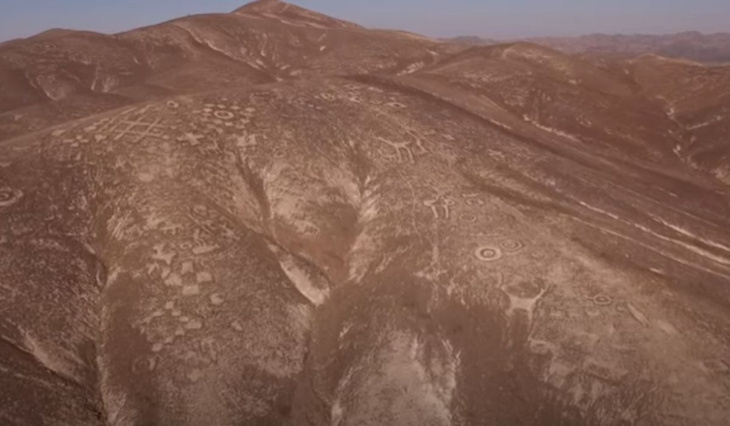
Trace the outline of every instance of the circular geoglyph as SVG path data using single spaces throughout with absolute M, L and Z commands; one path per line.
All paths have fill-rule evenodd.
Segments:
M 12 205 L 16 203 L 23 195 L 22 191 L 18 190 L 14 190 L 10 188 L 0 188 L 0 207 L 7 207 Z
M 600 294 L 601 295 L 597 295 L 592 299 L 595 304 L 599 306 L 607 306 L 611 305 L 612 301 L 610 297 L 606 295 Z
M 218 110 L 214 112 L 214 116 L 217 118 L 225 120 L 229 120 L 234 118 L 235 116 L 232 112 L 223 110 Z
M 505 240 L 500 243 L 500 247 L 506 251 L 506 252 L 513 253 L 517 252 L 523 249 L 524 245 L 521 241 L 513 239 L 507 239 L 509 240 Z
M 503 255 L 502 249 L 496 247 L 488 246 L 484 246 L 476 249 L 475 254 L 478 259 L 484 261 L 495 261 L 501 259 Z

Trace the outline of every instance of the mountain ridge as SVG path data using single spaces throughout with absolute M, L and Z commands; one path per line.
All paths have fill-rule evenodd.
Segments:
M 710 63 L 723 63 L 730 62 L 730 32 L 721 32 L 704 34 L 696 31 L 686 31 L 672 34 L 605 34 L 599 33 L 568 37 L 535 37 L 520 39 L 546 45 L 573 54 L 610 54 L 626 57 L 637 56 L 650 53 L 675 58 L 683 58 Z M 443 40 L 473 45 L 484 44 L 496 44 L 506 42 L 492 39 L 485 39 L 475 36 L 463 36 Z

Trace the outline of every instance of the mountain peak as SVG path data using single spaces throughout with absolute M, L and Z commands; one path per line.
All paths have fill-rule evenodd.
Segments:
M 324 29 L 341 28 L 361 28 L 359 25 L 346 21 L 341 20 L 322 14 L 288 3 L 278 0 L 258 0 L 247 4 L 233 11 L 234 14 L 255 16 L 277 20 L 284 23 L 297 26 L 306 26 Z
M 233 12 L 237 12 L 243 10 L 258 9 L 270 7 L 274 7 L 279 6 L 288 5 L 288 4 L 279 0 L 255 0 L 255 1 L 248 3 L 241 7 L 237 9 Z

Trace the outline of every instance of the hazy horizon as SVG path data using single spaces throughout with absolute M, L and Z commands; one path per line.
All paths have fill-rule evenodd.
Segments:
M 678 1 L 668 0 L 660 4 L 655 0 L 617 0 L 612 2 L 567 0 L 494 0 L 487 4 L 471 0 L 455 0 L 448 3 L 433 1 L 398 0 L 346 3 L 329 0 L 295 0 L 290 3 L 373 28 L 388 28 L 406 30 L 433 37 L 475 36 L 486 38 L 504 39 L 530 37 L 573 36 L 598 33 L 609 34 L 670 34 L 689 31 L 708 33 L 727 32 L 730 19 L 730 2 L 715 0 Z M 10 4 L 0 7 L 0 42 L 12 39 L 28 37 L 53 28 L 95 31 L 105 33 L 116 33 L 192 14 L 229 12 L 247 3 L 239 0 L 183 0 L 177 1 L 161 0 L 152 4 L 139 0 L 124 0 L 111 3 L 88 0 L 67 0 L 61 5 L 51 0 L 10 0 Z

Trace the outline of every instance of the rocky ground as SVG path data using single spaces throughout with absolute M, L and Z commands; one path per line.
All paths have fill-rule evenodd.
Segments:
M 21 57 L 33 66 L 1 74 L 4 140 L 0 141 L 0 420 L 8 425 L 725 425 L 730 417 L 730 199 L 724 141 L 727 69 L 647 57 L 629 61 L 581 59 L 528 43 L 466 49 L 404 33 L 369 30 L 278 2 L 266 0 L 225 15 L 188 18 L 104 39 L 148 55 L 133 81 L 90 85 L 71 67 L 49 66 L 47 50 L 31 58 L 28 44 L 51 43 L 56 47 L 97 40 L 66 33 L 52 41 L 17 41 L 0 47 L 0 61 Z

